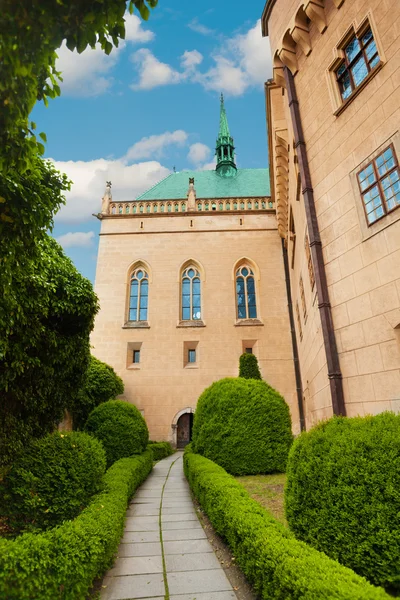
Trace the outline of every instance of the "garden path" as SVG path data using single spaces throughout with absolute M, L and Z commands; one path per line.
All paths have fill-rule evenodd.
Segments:
M 194 509 L 189 487 L 183 473 L 183 452 L 178 452 L 156 464 L 152 472 L 135 494 L 128 509 L 124 533 L 113 568 L 106 574 L 100 596 L 101 600 L 132 600 L 136 599 L 171 600 L 236 600 L 236 596 L 210 544 Z

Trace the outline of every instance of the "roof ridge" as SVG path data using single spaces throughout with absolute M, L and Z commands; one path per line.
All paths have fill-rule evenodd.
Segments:
M 175 172 L 171 172 L 152 186 L 140 194 L 136 199 L 136 201 L 140 200 L 142 197 L 143 196 L 152 190 L 162 182 L 169 178 L 170 177 L 175 174 Z

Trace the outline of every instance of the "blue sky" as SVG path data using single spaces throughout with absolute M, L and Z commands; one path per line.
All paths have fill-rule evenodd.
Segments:
M 165 4 L 161 0 L 147 22 L 141 22 L 137 15 L 127 16 L 127 34 L 125 42 L 107 57 L 99 49 L 86 51 L 80 56 L 62 47 L 59 51 L 58 67 L 63 72 L 62 95 L 49 103 L 48 109 L 38 103 L 31 115 L 39 130 L 47 133 L 46 157 L 50 159 L 75 182 L 67 198 L 67 205 L 56 215 L 54 234 L 83 275 L 94 281 L 98 241 L 99 223 L 91 214 L 99 211 L 106 180 L 111 179 L 113 195 L 116 200 L 133 199 L 168 174 L 174 166 L 177 170 L 211 168 L 219 120 L 219 94 L 223 91 L 231 132 L 235 141 L 238 165 L 242 167 L 265 168 L 268 160 L 263 82 L 272 75 L 268 40 L 262 38 L 259 20 L 265 2 L 256 0 L 245 6 L 236 0 L 218 3 L 195 0 L 185 4 L 172 0 Z

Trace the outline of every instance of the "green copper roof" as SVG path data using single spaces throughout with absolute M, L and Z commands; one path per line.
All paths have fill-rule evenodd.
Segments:
M 136 199 L 139 200 L 165 200 L 186 199 L 189 186 L 189 177 L 194 177 L 194 185 L 198 199 L 217 198 L 267 197 L 270 197 L 270 192 L 269 169 L 237 169 L 237 173 L 232 177 L 221 177 L 215 170 L 197 171 L 183 171 L 171 174 Z
M 216 171 L 220 177 L 232 177 L 236 176 L 235 151 L 233 139 L 230 134 L 225 107 L 223 94 L 221 94 L 220 101 L 220 123 L 218 137 L 216 143 L 216 150 L 215 154 L 217 158 Z

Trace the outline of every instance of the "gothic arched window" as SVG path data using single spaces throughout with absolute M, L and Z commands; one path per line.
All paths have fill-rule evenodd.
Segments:
M 236 293 L 237 315 L 237 319 L 252 319 L 257 318 L 256 296 L 255 279 L 253 270 L 247 265 L 242 265 L 236 272 Z
M 193 266 L 189 266 L 183 271 L 181 279 L 181 314 L 182 320 L 201 320 L 201 284 L 199 271 Z
M 129 315 L 129 321 L 147 321 L 148 297 L 149 278 L 147 273 L 141 266 L 133 271 L 130 281 Z

